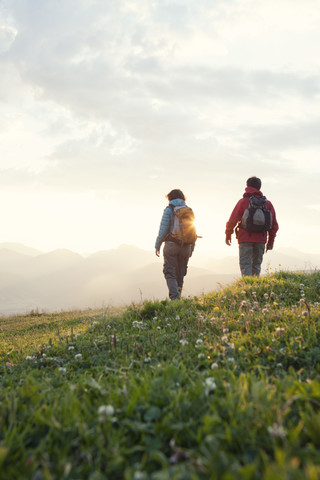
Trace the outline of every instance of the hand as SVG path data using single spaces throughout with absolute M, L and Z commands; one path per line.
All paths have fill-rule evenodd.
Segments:
M 266 246 L 266 253 L 268 250 L 272 250 L 273 248 L 273 243 L 269 242 L 268 242 Z
M 155 252 L 156 256 L 159 257 L 160 257 L 160 249 L 156 249 Z
M 229 246 L 231 246 L 231 235 L 226 234 L 226 236 L 225 243 Z

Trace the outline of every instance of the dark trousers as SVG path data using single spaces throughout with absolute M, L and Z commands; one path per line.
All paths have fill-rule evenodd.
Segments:
M 187 245 L 181 246 L 173 242 L 166 242 L 163 250 L 164 260 L 164 264 L 163 271 L 167 284 L 169 291 L 169 296 L 171 300 L 178 299 L 180 298 L 181 292 L 183 286 L 184 278 L 187 272 L 188 261 L 191 255 L 191 245 Z
M 259 276 L 260 274 L 262 261 L 265 248 L 265 243 L 249 242 L 239 243 L 239 258 L 240 268 L 242 276 Z

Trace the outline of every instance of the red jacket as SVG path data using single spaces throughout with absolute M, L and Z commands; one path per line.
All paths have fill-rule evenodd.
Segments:
M 277 232 L 279 228 L 276 218 L 275 210 L 271 202 L 267 199 L 267 208 L 272 212 L 272 227 L 270 231 L 265 233 L 250 232 L 240 227 L 236 231 L 238 243 L 251 242 L 260 243 L 264 243 L 268 242 L 273 244 Z M 249 197 L 253 195 L 259 197 L 263 196 L 262 192 L 252 187 L 246 187 L 245 192 L 242 199 L 238 201 L 226 225 L 226 236 L 231 236 L 241 219 L 244 212 L 249 204 Z

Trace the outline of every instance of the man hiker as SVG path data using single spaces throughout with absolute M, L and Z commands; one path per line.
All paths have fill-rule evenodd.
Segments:
M 187 271 L 188 261 L 192 254 L 197 236 L 196 237 L 195 228 L 193 223 L 194 217 L 192 209 L 187 206 L 185 202 L 186 198 L 182 191 L 178 189 L 174 189 L 165 196 L 169 200 L 169 204 L 165 209 L 161 221 L 158 235 L 155 244 L 155 252 L 158 257 L 160 256 L 160 249 L 163 242 L 165 242 L 163 251 L 164 259 L 164 264 L 163 271 L 169 291 L 169 299 L 174 300 L 180 298 L 184 280 Z
M 259 276 L 261 269 L 264 251 L 272 250 L 278 227 L 275 210 L 271 202 L 264 197 L 261 191 L 261 180 L 256 177 L 250 177 L 247 181 L 245 191 L 243 198 L 238 201 L 226 225 L 226 244 L 230 246 L 232 233 L 235 232 L 239 245 L 239 258 L 240 268 L 242 276 Z

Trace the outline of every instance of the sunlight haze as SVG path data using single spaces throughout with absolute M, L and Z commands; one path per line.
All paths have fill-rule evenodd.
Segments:
M 152 251 L 166 201 L 165 195 L 173 188 L 181 188 L 195 212 L 198 233 L 204 237 L 198 241 L 197 254 L 218 257 L 238 254 L 234 238 L 231 248 L 224 244 L 225 225 L 235 204 L 242 196 L 247 178 L 255 174 L 262 179 L 262 191 L 275 207 L 280 227 L 274 249 L 288 247 L 311 253 L 319 252 L 316 240 L 320 235 L 319 162 L 320 125 L 319 114 L 320 80 L 319 76 L 320 10 L 317 0 L 203 0 L 119 0 L 115 1 L 83 0 L 48 1 L 4 0 L 0 3 L 0 96 L 1 242 L 18 242 L 43 251 L 65 248 L 84 254 L 128 244 Z

